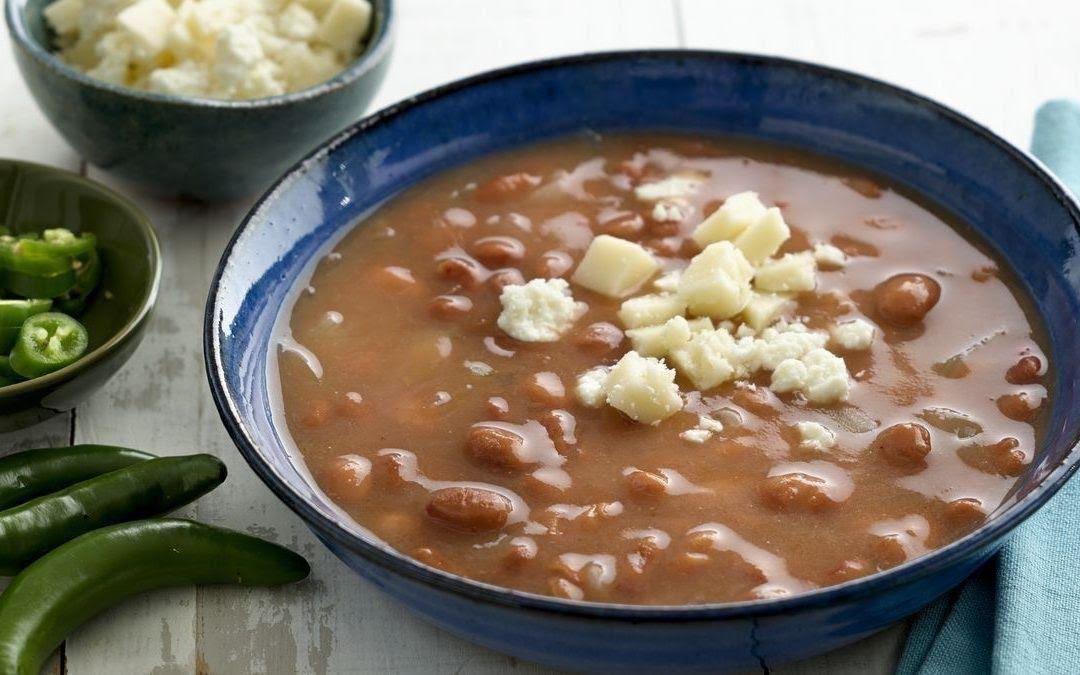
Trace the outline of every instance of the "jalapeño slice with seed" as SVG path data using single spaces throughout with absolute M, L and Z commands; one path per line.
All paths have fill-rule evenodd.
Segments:
M 21 376 L 28 378 L 35 378 L 60 369 L 75 362 L 86 352 L 88 345 L 88 333 L 83 325 L 68 315 L 56 312 L 49 312 L 31 316 L 24 323 L 10 355 L 9 363 L 12 369 Z

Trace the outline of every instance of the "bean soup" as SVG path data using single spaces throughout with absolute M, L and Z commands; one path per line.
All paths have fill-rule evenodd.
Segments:
M 795 594 L 888 569 L 949 543 L 980 525 L 1001 504 L 1033 459 L 1047 404 L 1047 364 L 1036 323 L 1016 283 L 948 217 L 877 178 L 826 160 L 772 146 L 659 134 L 584 135 L 477 160 L 410 188 L 378 209 L 319 260 L 308 285 L 282 313 L 277 369 L 283 418 L 312 475 L 328 496 L 377 537 L 426 565 L 495 585 L 577 600 L 638 604 L 727 602 Z

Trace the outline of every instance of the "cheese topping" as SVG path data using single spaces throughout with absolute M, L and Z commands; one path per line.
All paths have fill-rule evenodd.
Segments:
M 509 285 L 503 288 L 499 298 L 503 308 L 497 320 L 498 327 L 515 339 L 525 342 L 556 342 L 587 310 L 585 303 L 575 301 L 570 292 L 568 284 L 564 279 L 534 279 L 523 285 Z

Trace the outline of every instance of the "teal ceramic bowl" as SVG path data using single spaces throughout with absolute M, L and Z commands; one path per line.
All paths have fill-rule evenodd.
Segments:
M 52 51 L 53 36 L 41 12 L 53 0 L 7 0 L 5 13 L 16 62 L 36 102 L 58 132 L 88 161 L 159 196 L 183 196 L 206 200 L 237 198 L 263 189 L 315 145 L 359 118 L 382 82 L 391 50 L 392 0 L 372 0 L 374 13 L 365 51 L 344 70 L 330 80 L 300 92 L 254 100 L 234 101 L 174 97 L 121 87 L 91 78 L 62 62 Z
M 96 235 L 104 268 L 103 280 L 80 319 L 89 332 L 90 344 L 86 355 L 76 363 L 42 377 L 0 388 L 0 432 L 29 426 L 61 412 L 71 410 L 101 386 L 126 362 L 141 340 L 157 296 L 161 272 L 161 257 L 157 238 L 147 217 L 127 199 L 100 185 L 75 174 L 27 162 L 0 160 L 0 222 L 16 233 L 37 232 L 50 227 L 63 227 L 76 232 L 91 232 Z

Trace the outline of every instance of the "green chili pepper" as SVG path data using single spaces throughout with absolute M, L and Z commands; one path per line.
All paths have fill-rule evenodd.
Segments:
M 75 362 L 86 352 L 88 345 L 88 335 L 86 329 L 75 319 L 65 314 L 56 312 L 48 312 L 32 316 L 24 322 L 10 356 L 10 366 L 18 374 L 27 378 L 35 378 L 60 369 Z
M 12 294 L 26 298 L 53 298 L 61 296 L 70 291 L 76 286 L 77 279 L 76 270 L 70 266 L 66 270 L 53 274 L 32 274 L 6 268 L 3 273 L 4 288 Z
M 76 258 L 76 277 L 75 286 L 63 295 L 56 299 L 57 310 L 70 315 L 77 315 L 82 313 L 90 296 L 100 283 L 103 272 L 100 256 L 94 249 L 89 252 Z
M 0 352 L 8 353 L 14 345 L 22 325 L 26 319 L 31 316 L 49 311 L 52 305 L 52 301 L 47 299 L 0 299 Z M 4 374 L 0 369 L 0 375 Z
M 92 617 L 127 598 L 154 589 L 191 585 L 236 584 L 247 586 L 273 586 L 299 581 L 308 576 L 310 567 L 302 557 L 282 547 L 244 534 L 184 520 L 156 519 L 122 524 L 91 532 L 52 551 L 18 575 L 0 598 L 0 671 L 6 675 L 37 675 L 46 659 L 70 632 Z
M 42 258 L 50 257 L 57 258 L 79 256 L 95 250 L 97 242 L 95 235 L 88 233 L 76 235 L 69 230 L 63 228 L 45 229 L 39 238 L 33 238 L 19 239 L 15 247 L 17 253 L 33 257 Z
M 52 275 L 64 272 L 70 269 L 72 256 L 46 253 L 40 249 L 28 251 L 26 247 L 35 241 L 29 238 L 18 238 L 5 235 L 0 237 L 0 266 L 7 270 L 30 275 Z
M 31 449 L 0 458 L 0 509 L 5 509 L 39 496 L 51 493 L 100 475 L 140 462 L 155 458 L 150 454 L 127 448 L 98 445 L 76 445 L 69 447 Z
M 225 465 L 214 456 L 202 454 L 183 457 L 161 457 L 134 464 L 93 478 L 0 512 L 0 575 L 11 575 L 54 548 L 82 534 L 104 526 L 136 519 L 162 515 L 191 502 L 224 482 L 227 473 Z

